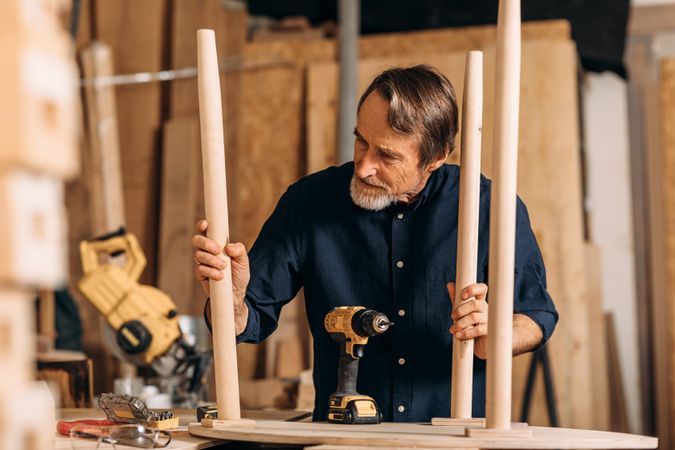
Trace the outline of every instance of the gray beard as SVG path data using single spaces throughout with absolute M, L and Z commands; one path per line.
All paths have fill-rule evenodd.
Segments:
M 350 187 L 350 195 L 354 203 L 358 206 L 364 209 L 374 211 L 380 211 L 395 203 L 396 203 L 396 197 L 384 191 L 380 194 L 374 194 L 365 190 L 359 183 L 363 183 L 354 175 L 351 180 Z

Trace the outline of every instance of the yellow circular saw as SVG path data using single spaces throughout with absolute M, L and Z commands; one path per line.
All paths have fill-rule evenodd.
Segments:
M 90 241 L 82 241 L 79 246 L 84 277 L 77 283 L 80 290 L 105 318 L 114 336 L 113 352 L 126 361 L 139 365 L 147 365 L 159 368 L 158 372 L 167 372 L 161 369 L 166 363 L 161 363 L 164 356 L 168 356 L 181 336 L 176 306 L 169 296 L 155 287 L 139 284 L 139 279 L 146 265 L 146 259 L 136 237 L 123 228 Z M 118 263 L 123 257 L 123 264 Z

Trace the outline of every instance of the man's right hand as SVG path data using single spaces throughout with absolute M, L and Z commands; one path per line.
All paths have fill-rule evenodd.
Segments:
M 214 241 L 205 236 L 208 225 L 207 220 L 199 220 L 196 224 L 197 233 L 192 238 L 192 244 L 194 248 L 195 276 L 206 295 L 210 296 L 209 279 L 218 281 L 224 278 L 224 271 L 227 267 L 227 262 L 222 256 L 223 252 L 231 258 L 234 308 L 235 316 L 235 331 L 238 336 L 245 329 L 248 318 L 248 309 L 244 301 L 246 291 L 250 278 L 249 262 L 245 246 L 241 243 L 231 243 L 226 245 L 224 249 Z M 206 311 L 208 315 L 210 319 L 210 311 Z

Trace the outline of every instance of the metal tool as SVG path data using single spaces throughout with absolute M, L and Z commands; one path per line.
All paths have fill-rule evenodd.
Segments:
M 140 424 L 154 429 L 163 430 L 177 427 L 179 423 L 179 418 L 175 416 L 171 410 L 150 410 L 142 399 L 138 397 L 111 393 L 104 393 L 99 397 L 98 404 L 101 409 L 105 412 L 107 417 L 111 422 L 118 423 Z

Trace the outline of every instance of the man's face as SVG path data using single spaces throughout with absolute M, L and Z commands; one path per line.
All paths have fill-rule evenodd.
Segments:
M 350 188 L 351 196 L 355 204 L 365 209 L 374 210 L 381 210 L 396 202 L 408 203 L 412 201 L 425 185 L 430 174 L 443 163 L 444 157 L 422 169 L 418 168 L 419 158 L 419 145 L 417 137 L 401 134 L 392 129 L 388 123 L 389 103 L 375 90 L 364 101 L 358 114 L 355 132 L 354 157 L 355 169 Z

